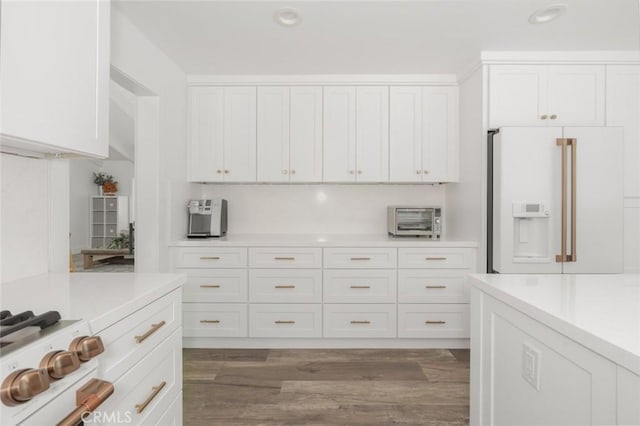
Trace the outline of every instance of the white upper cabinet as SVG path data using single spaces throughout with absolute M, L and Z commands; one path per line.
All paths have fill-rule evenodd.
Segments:
M 491 65 L 489 73 L 489 121 L 491 127 L 511 126 L 604 126 L 605 67 L 598 65 Z
M 189 145 L 190 154 L 189 180 L 199 182 L 256 182 L 256 87 L 193 87 L 189 89 L 190 105 Z
M 388 182 L 389 135 L 389 90 L 387 86 L 369 86 L 355 87 L 345 86 L 324 88 L 324 182 Z
M 259 87 L 258 95 L 257 180 L 263 182 L 320 182 L 322 178 L 322 87 Z
M 400 86 L 390 88 L 390 182 L 449 182 L 458 180 L 458 92 L 456 87 L 448 86 L 434 87 Z
M 0 117 L 2 147 L 45 153 L 72 153 L 96 157 L 108 156 L 110 36 L 110 1 L 88 0 L 71 2 L 55 1 L 2 1 L 0 45 L 0 97 L 2 101 Z

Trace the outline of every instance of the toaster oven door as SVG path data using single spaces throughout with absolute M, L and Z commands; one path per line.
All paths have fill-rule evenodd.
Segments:
M 426 235 L 428 236 L 433 235 L 434 217 L 434 209 L 428 208 L 398 208 L 396 211 L 396 229 L 397 235 Z

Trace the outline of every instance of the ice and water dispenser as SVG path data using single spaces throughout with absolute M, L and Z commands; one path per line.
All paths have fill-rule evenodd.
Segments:
M 528 262 L 545 261 L 550 258 L 549 248 L 549 238 L 551 222 L 549 209 L 542 203 L 513 203 L 513 256 L 515 262 L 521 261 Z

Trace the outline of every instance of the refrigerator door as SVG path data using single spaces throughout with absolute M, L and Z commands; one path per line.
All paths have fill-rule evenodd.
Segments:
M 494 155 L 493 168 L 494 174 L 493 197 L 493 270 L 502 273 L 562 273 L 562 263 L 556 262 L 556 255 L 560 253 L 560 201 L 561 185 L 560 166 L 561 150 L 556 145 L 556 139 L 562 137 L 562 128 L 518 127 L 501 128 L 494 138 Z
M 571 149 L 576 149 L 575 218 L 571 212 L 571 175 L 568 173 L 567 225 L 568 231 L 567 252 L 576 260 L 563 263 L 563 273 L 623 273 L 623 224 L 624 220 L 623 175 L 623 130 L 619 127 L 583 127 L 577 128 L 565 127 L 562 137 L 575 139 L 575 147 Z M 572 220 L 575 220 L 575 231 L 576 253 L 571 253 L 571 240 Z M 571 162 L 570 154 L 567 161 Z

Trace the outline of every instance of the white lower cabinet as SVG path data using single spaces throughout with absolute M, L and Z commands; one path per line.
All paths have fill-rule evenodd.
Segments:
M 251 303 L 320 303 L 322 300 L 322 270 L 318 269 L 252 269 L 249 274 L 250 276 L 250 292 L 249 299 Z
M 457 337 L 464 338 L 469 337 L 469 304 L 398 304 L 398 337 L 413 338 L 448 338 Z
M 156 426 L 178 426 L 183 424 L 183 396 L 182 391 L 174 400 L 160 418 L 156 424 Z
M 323 279 L 324 299 L 325 303 L 396 303 L 396 270 L 360 270 L 325 270 Z
M 307 337 L 309 338 L 322 336 L 322 324 L 321 320 L 322 308 L 322 304 L 251 304 L 249 313 L 250 321 L 250 329 L 249 333 L 250 337 Z
M 352 338 L 361 338 L 365 337 L 374 338 L 391 338 L 396 337 L 396 304 L 324 304 L 324 336 L 329 337 Z
M 193 303 L 202 302 L 229 302 L 234 303 L 246 301 L 248 284 L 247 279 L 247 273 L 245 269 L 194 269 L 184 268 L 177 271 L 187 274 L 187 282 L 183 287 L 183 302 L 189 302 Z
M 452 270 L 444 269 L 400 269 L 398 272 L 398 303 L 469 303 L 469 286 L 466 280 L 466 275 L 471 271 L 464 269 L 456 269 Z
M 247 337 L 247 308 L 246 304 L 217 303 L 185 303 L 183 306 L 183 332 L 185 337 Z

